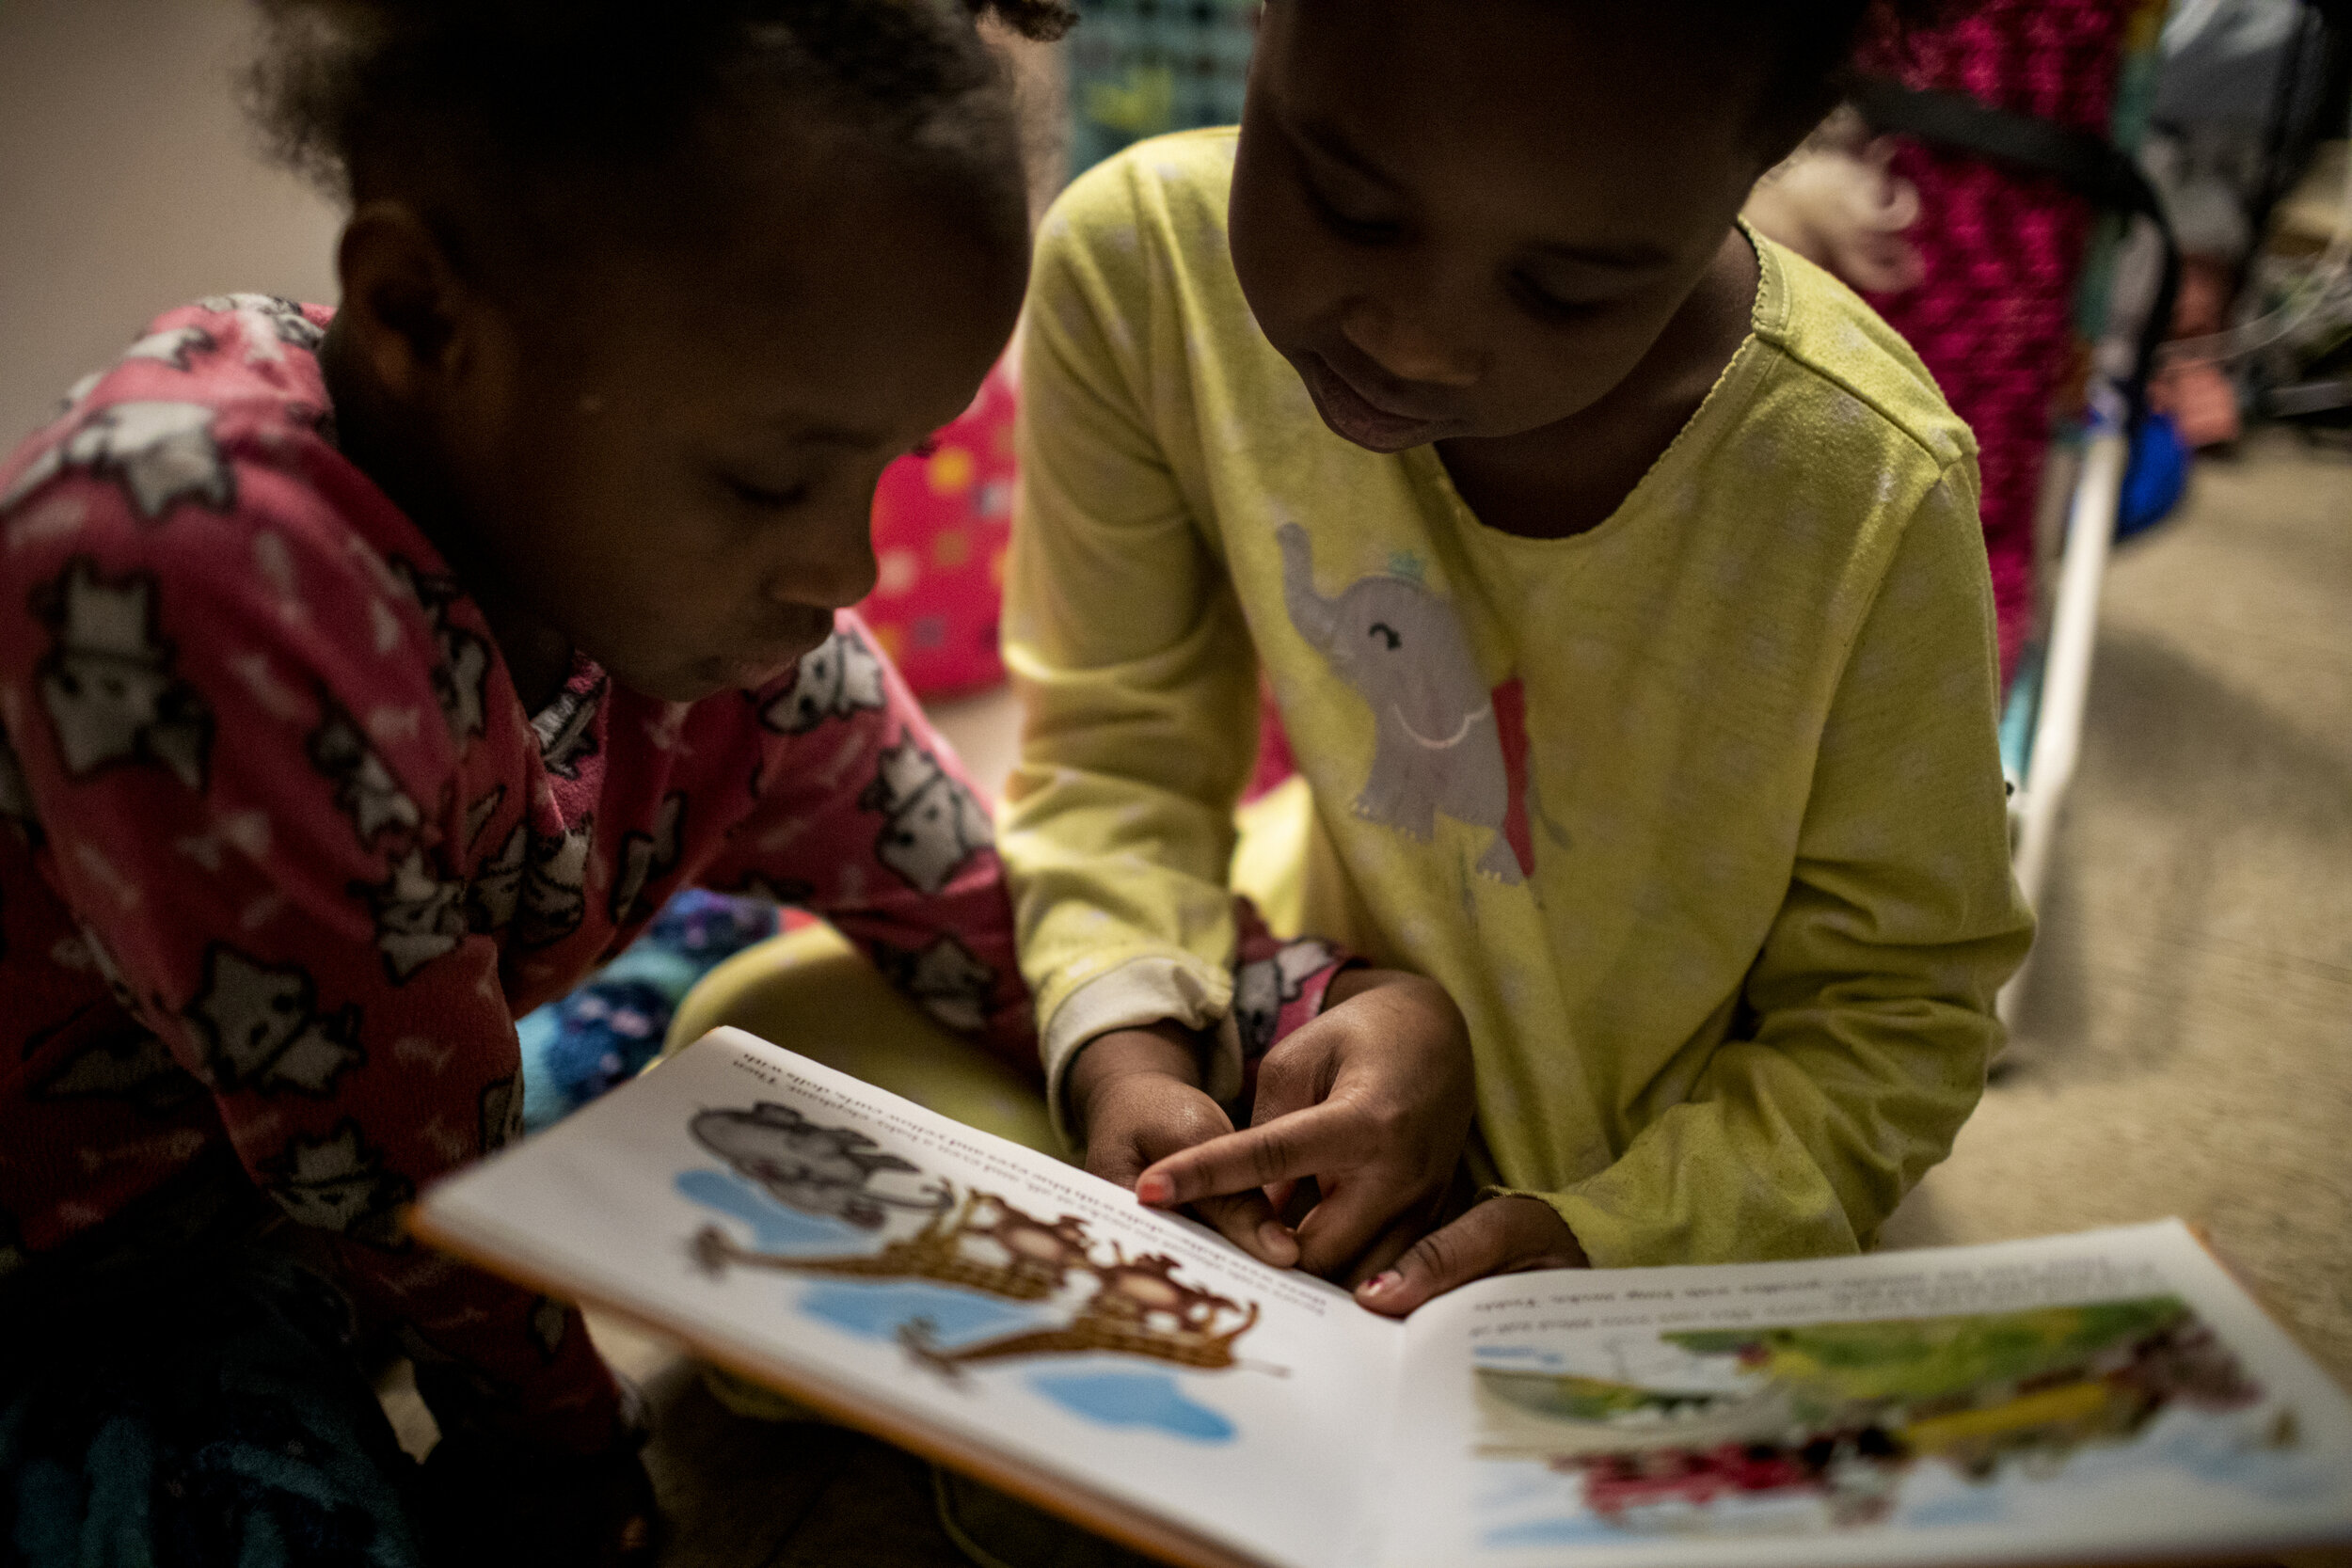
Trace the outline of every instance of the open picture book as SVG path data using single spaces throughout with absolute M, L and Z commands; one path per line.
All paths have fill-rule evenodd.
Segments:
M 2006 1244 L 1793 1263 L 1522 1274 L 1465 1287 L 1399 1323 L 1368 1314 L 1333 1286 L 1258 1264 L 1211 1232 L 1065 1164 L 975 1131 L 739 1032 L 723 1029 L 559 1125 L 430 1190 L 411 1219 L 422 1240 L 541 1291 L 633 1318 L 748 1378 L 1173 1563 L 1302 1568 L 1374 1565 L 1994 1563 L 2213 1556 L 2352 1540 L 2352 1404 L 2177 1221 Z

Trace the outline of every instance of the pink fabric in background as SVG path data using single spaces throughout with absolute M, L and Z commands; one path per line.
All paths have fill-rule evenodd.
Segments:
M 2033 626 L 2034 514 L 2053 417 L 2077 405 L 2085 360 L 2072 320 L 2075 290 L 2095 213 L 2052 178 L 2018 174 L 1966 154 L 1940 152 L 1908 142 L 1896 155 L 1895 173 L 1917 186 L 1922 210 L 1909 235 L 1925 263 L 1923 283 L 1899 294 L 1872 296 L 1871 303 L 1915 348 L 1954 409 L 1975 431 L 1982 451 L 1982 517 L 1998 610 L 2004 683 Z M 1917 34 L 1868 60 L 1869 69 L 1917 88 L 1966 93 L 1992 106 L 2106 134 L 2127 27 L 2143 0 L 1991 0 L 1963 23 Z
M 1005 677 L 998 647 L 998 626 L 1013 493 L 1015 385 L 1006 364 L 999 362 L 966 412 L 934 436 L 929 453 L 901 458 L 885 470 L 875 498 L 872 527 L 880 571 L 877 588 L 858 610 L 916 694 L 929 698 L 968 692 L 994 685 Z

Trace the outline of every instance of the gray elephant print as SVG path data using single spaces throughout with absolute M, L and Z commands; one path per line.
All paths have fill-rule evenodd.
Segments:
M 459 947 L 469 927 L 467 908 L 469 885 L 461 880 L 443 880 L 422 849 L 410 847 L 404 859 L 390 865 L 390 876 L 381 884 L 354 884 L 352 891 L 368 902 L 375 920 L 376 941 L 388 976 L 395 984 L 405 984 L 421 968 Z
M 406 1177 L 386 1167 L 383 1151 L 366 1144 L 356 1121 L 345 1117 L 322 1138 L 294 1137 L 277 1160 L 262 1165 L 269 1195 L 297 1222 L 389 1249 L 402 1244 L 400 1210 L 415 1194 Z
M 884 666 L 851 631 L 837 630 L 821 646 L 802 657 L 791 688 L 767 704 L 760 711 L 761 723 L 779 734 L 801 735 L 816 729 L 829 718 L 850 719 L 862 710 L 881 710 L 887 705 Z
M 530 855 L 519 881 L 519 902 L 515 918 L 516 938 L 527 948 L 546 947 L 571 936 L 580 927 L 584 914 L 587 864 L 595 832 L 594 816 L 587 816 L 558 836 L 531 833 Z
M 281 343 L 305 352 L 316 352 L 324 342 L 326 329 L 310 320 L 296 302 L 278 296 L 250 293 L 235 293 L 206 297 L 199 302 L 199 308 L 210 312 L 234 314 L 245 334 L 247 363 L 282 360 Z
M 1321 940 L 1307 938 L 1285 943 L 1269 957 L 1241 965 L 1237 972 L 1232 1010 L 1246 1057 L 1263 1056 L 1276 1041 L 1281 1009 L 1303 995 L 1306 979 L 1332 962 L 1336 952 Z
M 645 888 L 676 869 L 681 856 L 681 836 L 688 797 L 675 791 L 662 800 L 649 832 L 631 832 L 624 835 L 610 900 L 611 917 L 616 927 L 653 917 L 660 901 L 644 897 Z
M 977 958 L 952 935 L 942 935 L 922 950 L 905 950 L 879 941 L 871 946 L 876 967 L 901 991 L 949 1029 L 975 1034 L 986 1027 L 992 990 L 997 979 L 996 972 Z
M 203 990 L 188 1005 L 184 1017 L 203 1054 L 212 1086 L 220 1091 L 250 1090 L 267 1095 L 286 1087 L 319 1098 L 329 1096 L 340 1074 L 365 1063 L 365 1053 L 359 1042 L 361 1010 L 353 1003 L 325 1012 L 313 976 L 298 966 L 271 966 L 216 942 L 205 949 Z
M 0 500 L 0 511 L 10 510 L 67 469 L 77 468 L 119 482 L 143 521 L 156 523 L 182 501 L 192 500 L 216 512 L 230 511 L 236 495 L 234 473 L 213 434 L 216 410 L 202 404 L 156 400 L 119 403 L 98 410 L 29 466 Z
M 1494 832 L 1494 840 L 1476 863 L 1480 872 L 1515 886 L 1527 876 L 1524 832 L 1510 831 L 1523 812 L 1524 779 L 1511 776 L 1494 702 L 1451 605 L 1423 583 L 1388 574 L 1359 578 L 1332 598 L 1315 589 L 1310 536 L 1298 524 L 1285 524 L 1277 534 L 1283 559 L 1286 609 L 1297 631 L 1374 710 L 1377 739 L 1369 777 L 1352 807 L 1358 815 L 1424 843 L 1433 837 L 1437 814 Z
M 993 846 L 988 811 L 965 785 L 945 771 L 935 757 L 909 739 L 881 752 L 876 777 L 858 797 L 861 811 L 882 813 L 888 818 L 875 842 L 876 858 L 920 892 L 936 896 L 974 856 Z
M 176 646 L 157 630 L 158 584 L 151 574 L 134 573 L 119 579 L 103 576 L 90 557 L 81 555 L 71 562 L 63 575 L 39 591 L 35 609 L 51 626 L 55 642 L 37 669 L 39 696 L 55 724 L 60 756 L 69 776 L 79 781 L 109 766 L 145 762 L 163 766 L 191 790 L 205 789 L 215 717 L 198 691 L 176 674 Z
M 774 1200 L 803 1213 L 840 1219 L 862 1229 L 880 1229 L 891 1209 L 938 1214 L 953 1201 L 945 1182 L 930 1182 L 911 1190 L 903 1180 L 893 1189 L 879 1182 L 901 1175 L 921 1178 L 920 1166 L 881 1148 L 871 1137 L 853 1129 L 816 1125 L 794 1107 L 763 1101 L 751 1109 L 706 1110 L 690 1121 L 691 1134 L 708 1150 L 728 1161 L 738 1175 L 760 1185 Z

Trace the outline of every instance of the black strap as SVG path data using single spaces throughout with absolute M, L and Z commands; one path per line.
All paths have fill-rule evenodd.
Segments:
M 2169 334 L 2181 279 L 2181 259 L 2166 208 L 2136 160 L 2101 135 L 2072 129 L 2037 117 L 1996 109 L 1966 94 L 1914 89 L 1885 78 L 1865 78 L 1852 88 L 1850 101 L 1876 132 L 1907 134 L 1937 147 L 1973 154 L 2026 172 L 2052 176 L 2067 188 L 2106 210 L 2152 221 L 2161 240 L 2163 265 L 2157 294 L 2140 329 L 2133 372 L 2125 388 L 2134 431 L 2144 416 L 2147 385 L 2159 348 Z

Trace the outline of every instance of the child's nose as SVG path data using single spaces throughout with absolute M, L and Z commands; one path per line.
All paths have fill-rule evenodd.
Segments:
M 770 577 L 770 594 L 782 602 L 845 610 L 864 600 L 874 590 L 880 571 L 872 543 L 869 509 L 828 518 L 808 530 L 788 560 Z
M 1398 381 L 1465 389 L 1479 381 L 1480 368 L 1475 356 L 1454 347 L 1438 336 L 1390 309 L 1366 301 L 1342 320 L 1342 332 L 1353 345 Z

